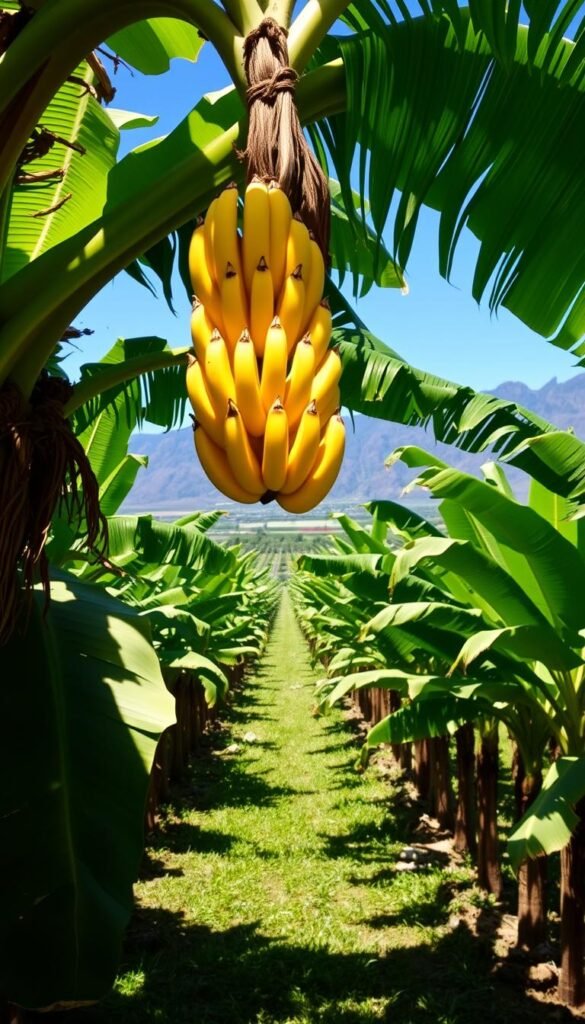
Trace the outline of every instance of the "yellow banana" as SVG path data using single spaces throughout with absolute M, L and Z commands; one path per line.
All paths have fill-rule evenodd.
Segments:
M 249 333 L 245 329 L 236 343 L 234 355 L 234 375 L 236 402 L 248 433 L 255 437 L 263 436 L 266 420 L 266 412 L 262 402 L 257 360 L 253 344 Z
M 246 327 L 247 319 L 247 303 L 242 281 L 240 276 L 232 263 L 228 261 L 225 267 L 220 286 L 223 318 L 225 329 L 224 336 L 230 357 L 232 357 L 238 338 Z
M 305 291 L 303 280 L 303 271 L 300 263 L 291 274 L 287 277 L 282 291 L 278 309 L 278 314 L 287 337 L 288 353 L 292 351 L 299 335 L 303 316 Z
M 260 387 L 262 403 L 266 413 L 270 410 L 277 398 L 282 399 L 285 393 L 288 345 L 286 334 L 278 317 L 274 317 L 267 333 L 262 369 Z
M 316 458 L 321 436 L 320 420 L 314 400 L 307 407 L 302 415 L 296 436 L 290 450 L 286 478 L 280 490 L 280 494 L 289 494 L 297 490 L 304 482 L 312 468 Z
M 302 330 L 306 330 L 312 319 L 316 309 L 322 298 L 325 279 L 325 265 L 321 250 L 313 235 L 311 235 L 310 244 L 311 255 L 310 260 L 310 274 L 304 274 L 305 290 L 305 299 Z
M 258 501 L 258 495 L 248 492 L 239 485 L 234 476 L 228 462 L 226 453 L 211 440 L 200 423 L 196 422 L 194 426 L 194 437 L 195 447 L 202 467 L 206 475 L 213 485 L 226 496 L 241 503 L 254 503 Z
M 320 366 L 328 347 L 332 331 L 332 320 L 330 306 L 327 299 L 322 299 L 314 312 L 307 331 L 315 351 L 315 366 Z
M 207 347 L 204 365 L 204 374 L 209 394 L 216 412 L 220 418 L 226 416 L 228 399 L 235 399 L 235 385 L 230 365 L 228 351 L 225 343 L 218 331 L 214 331 Z
M 198 360 L 191 358 L 188 364 L 186 376 L 186 385 L 189 399 L 198 422 L 202 425 L 206 432 L 217 445 L 223 448 L 224 444 L 224 417 L 219 415 L 211 400 L 202 371 L 201 364 Z
M 262 257 L 268 260 L 270 253 L 270 217 L 267 185 L 258 178 L 254 178 L 247 187 L 244 200 L 243 235 L 243 272 L 245 285 L 248 295 L 250 295 L 254 273 Z
M 214 239 L 216 231 L 216 227 L 215 216 L 217 204 L 217 198 L 211 202 L 206 214 L 204 224 L 205 253 L 209 274 L 216 285 L 218 282 L 218 278 L 214 255 Z
M 289 429 L 294 428 L 307 406 L 311 395 L 315 365 L 315 359 L 314 350 L 309 339 L 306 335 L 295 347 L 289 376 L 287 380 L 284 403 L 288 419 Z
M 340 357 L 335 349 L 331 349 L 327 353 L 314 377 L 310 397 L 316 401 L 320 416 L 324 418 L 322 412 L 328 405 L 338 386 L 342 370 Z
M 273 180 L 268 188 L 270 222 L 269 233 L 270 242 L 269 263 L 273 279 L 274 295 L 279 296 L 285 277 L 288 239 L 292 217 L 292 211 L 288 198 L 277 182 Z
M 230 399 L 228 403 L 227 414 L 224 425 L 225 445 L 228 463 L 237 482 L 245 491 L 260 496 L 266 491 L 259 465 L 251 446 L 243 419 L 235 403 Z
M 332 415 L 340 410 L 340 390 L 338 385 L 320 401 L 316 403 L 320 418 L 322 431 L 323 431 Z
M 272 275 L 264 257 L 261 258 L 253 275 L 250 304 L 250 332 L 253 340 L 256 353 L 260 358 L 264 355 L 266 335 L 274 316 L 274 293 Z
M 241 280 L 242 272 L 240 250 L 240 240 L 237 229 L 238 207 L 238 191 L 236 183 L 231 183 L 221 193 L 215 201 L 212 233 L 213 255 L 216 279 L 220 284 L 223 271 L 229 262 L 234 267 Z
M 268 414 L 266 423 L 262 464 L 262 476 L 267 490 L 278 492 L 285 480 L 287 471 L 289 437 L 287 415 L 281 400 L 277 399 L 272 406 Z
M 214 329 L 214 326 L 207 313 L 205 306 L 195 297 L 191 317 L 191 335 L 196 356 L 199 361 L 204 362 L 206 349 Z
M 309 233 L 299 214 L 295 214 L 291 221 L 286 250 L 285 279 L 291 275 L 299 264 L 303 267 L 303 279 L 307 281 L 311 271 L 311 250 Z
M 202 219 L 193 233 L 190 244 L 188 260 L 191 281 L 196 295 L 206 308 L 208 315 L 219 330 L 223 332 L 223 321 L 220 294 L 211 274 L 207 261 L 205 245 L 204 223 Z
M 339 415 L 335 415 L 330 419 L 322 439 L 319 444 L 314 464 L 305 481 L 298 490 L 290 494 L 277 496 L 278 503 L 287 511 L 299 514 L 309 511 L 321 502 L 330 490 L 337 478 L 342 461 L 345 447 L 345 429 L 343 421 Z

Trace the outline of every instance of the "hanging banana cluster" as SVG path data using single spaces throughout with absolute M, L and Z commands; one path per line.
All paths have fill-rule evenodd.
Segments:
M 299 217 L 292 215 L 289 200 L 277 184 L 253 180 L 247 187 L 243 207 L 243 235 L 238 233 L 238 193 L 235 184 L 226 188 L 210 206 L 205 221 L 198 225 L 192 237 L 189 255 L 190 274 L 196 298 L 191 319 L 191 331 L 195 354 L 187 370 L 187 389 L 195 416 L 195 446 L 205 474 L 222 493 L 243 504 L 275 498 L 285 510 L 302 514 L 323 500 L 338 476 L 345 445 L 345 427 L 339 414 L 341 363 L 337 351 L 328 347 L 331 335 L 331 312 L 323 294 L 325 271 L 322 252 Z

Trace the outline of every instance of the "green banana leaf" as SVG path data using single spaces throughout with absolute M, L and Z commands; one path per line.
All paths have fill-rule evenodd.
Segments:
M 374 518 L 390 526 L 393 532 L 404 539 L 411 540 L 421 536 L 443 536 L 441 530 L 414 510 L 388 500 L 378 500 L 365 503 L 364 507 Z
M 459 12 L 457 31 L 446 18 L 426 16 L 337 40 L 346 73 L 348 115 L 328 118 L 322 128 L 322 141 L 331 158 L 349 210 L 349 195 L 358 167 L 359 191 L 369 199 L 373 226 L 381 235 L 392 207 L 394 255 L 401 268 L 406 266 L 423 203 L 439 211 L 439 272 L 450 277 L 458 240 L 466 226 L 480 239 L 472 288 L 476 300 L 487 294 L 492 310 L 502 305 L 554 343 L 582 354 L 579 342 L 585 330 L 585 259 L 579 241 L 585 221 L 580 156 L 573 140 L 585 122 L 585 83 L 583 77 L 583 48 L 556 36 L 537 54 L 529 50 L 530 31 L 517 27 L 518 5 L 514 5 L 505 62 L 495 60 L 491 47 L 498 34 L 475 30 L 467 12 Z
M 99 491 L 101 512 L 106 516 L 111 516 L 115 514 L 130 492 L 134 484 L 139 470 L 148 466 L 148 457 L 132 454 L 127 454 L 101 485 Z
M 395 585 L 420 566 L 431 574 L 431 581 L 444 586 L 455 598 L 463 603 L 472 602 L 495 621 L 505 625 L 516 625 L 520 623 L 531 623 L 537 625 L 548 622 L 529 596 L 503 568 L 468 541 L 430 537 L 417 541 L 397 554 L 391 577 L 391 586 Z M 438 575 L 435 571 L 437 567 L 448 572 L 448 577 Z
M 90 91 L 95 81 L 94 73 L 85 60 L 75 71 L 76 81 L 65 82 L 51 101 L 43 115 L 42 127 L 74 146 L 70 147 L 58 140 L 45 155 L 21 165 L 13 189 L 6 246 L 2 261 L 0 281 L 4 281 L 48 250 L 84 227 L 101 215 L 107 198 L 108 176 L 116 162 L 121 130 L 154 125 L 158 118 L 104 109 Z M 58 171 L 60 176 L 37 180 L 25 180 L 30 176 L 51 174 Z
M 146 623 L 119 601 L 68 576 L 53 583 L 50 612 L 43 618 L 41 600 L 35 600 L 25 633 L 14 637 L 3 651 L 3 682 L 0 693 L 3 728 L 2 756 L 4 765 L 1 812 L 2 890 L 0 989 L 7 1000 L 29 1007 L 47 1007 L 54 1003 L 98 999 L 111 987 L 120 955 L 122 936 L 132 910 L 132 884 L 137 875 L 143 846 L 143 824 L 148 778 L 159 734 L 174 721 L 173 701 L 165 687 Z
M 192 62 L 196 62 L 204 40 L 196 27 L 174 18 L 150 18 L 136 23 L 110 36 L 106 43 L 114 53 L 142 73 L 148 75 L 160 75 L 167 71 L 173 58 L 182 58 Z
M 576 652 L 580 646 L 579 636 L 574 637 L 574 647 L 570 646 L 551 628 L 542 624 L 538 626 L 530 625 L 521 625 L 501 629 L 478 631 L 464 643 L 455 662 L 453 667 L 466 671 L 467 667 L 487 652 L 493 651 L 504 654 L 523 662 L 540 662 L 551 670 L 568 672 L 584 664 L 582 657 Z
M 406 447 L 393 454 L 410 466 L 432 465 L 415 480 L 437 497 L 467 515 L 473 534 L 461 538 L 464 542 L 475 540 L 516 581 L 530 599 L 553 624 L 561 623 L 576 632 L 585 626 L 585 596 L 582 592 L 585 575 L 585 561 L 579 551 L 550 523 L 533 509 L 510 499 L 498 489 L 474 477 L 449 467 L 435 469 L 434 458 L 418 448 Z
M 154 336 L 117 340 L 100 362 L 82 364 L 77 389 L 79 405 L 73 413 L 74 430 L 85 447 L 96 429 L 95 422 L 102 413 L 106 413 L 102 429 L 108 437 L 106 448 L 115 440 L 115 449 L 108 458 L 110 469 L 114 467 L 133 430 L 148 422 L 171 429 L 183 421 L 187 399 L 185 385 L 185 366 L 177 362 L 176 355 L 165 340 Z M 115 439 L 111 434 L 112 417 L 117 425 Z M 87 398 L 83 397 L 89 390 L 96 391 L 96 383 L 100 391 Z
M 475 700 L 463 700 L 443 695 L 422 701 L 416 701 L 401 707 L 380 721 L 368 733 L 365 746 L 372 748 L 383 743 L 390 744 L 410 743 L 424 739 L 443 736 L 454 731 L 458 726 L 486 714 L 486 708 L 489 713 L 489 704 Z
M 585 795 L 585 754 L 578 757 L 561 757 L 552 764 L 544 780 L 541 791 L 508 839 L 508 850 L 513 868 L 517 871 L 523 860 L 543 855 L 549 855 L 562 849 L 569 841 L 572 833 L 579 820 L 575 812 L 575 806 Z

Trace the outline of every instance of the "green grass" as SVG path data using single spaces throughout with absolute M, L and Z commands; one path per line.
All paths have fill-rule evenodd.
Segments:
M 322 719 L 312 716 L 314 672 L 285 591 L 271 640 L 257 673 L 237 696 L 213 753 L 195 764 L 190 779 L 169 811 L 149 850 L 143 879 L 137 887 L 138 908 L 128 938 L 124 964 L 113 994 L 98 1009 L 82 1014 L 84 1020 L 200 1024 L 364 1024 L 379 1021 L 421 1024 L 480 1024 L 498 1018 L 519 1023 L 548 1019 L 542 1005 L 498 985 L 491 974 L 489 941 L 479 942 L 466 927 L 448 928 L 451 897 L 459 899 L 464 875 L 437 868 L 415 874 L 395 872 L 396 859 L 407 838 L 414 810 L 375 768 L 360 776 L 353 770 L 359 744 L 339 712 Z M 241 745 L 235 755 L 223 752 L 233 741 Z M 247 745 L 242 737 L 251 730 L 258 740 Z

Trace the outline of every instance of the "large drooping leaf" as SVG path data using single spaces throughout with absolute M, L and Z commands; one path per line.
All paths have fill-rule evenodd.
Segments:
M 155 567 L 166 565 L 177 565 L 183 570 L 202 570 L 209 574 L 228 572 L 234 568 L 236 559 L 234 552 L 219 545 L 194 526 L 179 526 L 159 521 L 148 515 L 134 516 L 117 516 L 110 520 L 108 557 L 113 564 L 122 567 L 132 564 L 130 571 L 134 574 L 143 575 Z
M 46 1007 L 57 1001 L 98 1000 L 112 984 L 120 954 L 123 931 L 132 911 L 132 884 L 137 875 L 143 846 L 143 820 L 148 778 L 159 733 L 174 721 L 173 701 L 164 684 L 146 623 L 113 597 L 68 577 L 52 584 L 52 602 L 46 619 L 36 601 L 25 633 L 15 636 L 3 650 L 0 701 L 3 730 L 2 752 L 3 780 L 0 815 L 2 883 L 0 988 L 5 999 L 30 1007 Z
M 404 539 L 410 540 L 420 536 L 443 536 L 442 532 L 439 528 L 412 509 L 388 500 L 377 500 L 365 503 L 364 507 L 374 517 L 388 525 L 395 532 Z
M 437 675 L 415 674 L 396 668 L 385 669 L 351 674 L 341 679 L 337 678 L 326 680 L 321 684 L 326 693 L 325 699 L 329 705 L 333 705 L 351 691 L 372 687 L 394 690 L 403 696 L 412 699 L 442 694 L 466 700 L 481 698 L 490 701 L 506 702 L 511 701 L 530 704 L 530 696 L 524 693 L 520 685 L 513 681 L 488 680 L 471 678 L 463 680 L 457 678 Z
M 331 235 L 330 246 L 332 265 L 339 273 L 339 284 L 343 284 L 347 272 L 352 275 L 354 296 L 367 294 L 374 284 L 384 288 L 398 288 L 405 289 L 405 279 L 384 246 L 380 248 L 373 231 L 366 226 L 365 232 L 357 232 L 353 229 L 352 221 L 344 209 L 344 202 L 339 183 L 333 179 L 328 179 L 331 198 Z M 359 205 L 359 196 L 353 192 L 354 207 Z
M 543 624 L 537 625 L 521 625 L 494 630 L 479 631 L 465 642 L 456 660 L 455 667 L 460 667 L 464 670 L 477 659 L 492 651 L 499 652 L 519 660 L 521 664 L 528 662 L 540 662 L 551 670 L 568 672 L 583 665 L 583 660 L 576 651 L 579 645 L 579 638 L 575 637 L 574 648 L 565 643 L 555 630 Z
M 392 572 L 391 583 L 393 587 L 415 569 L 429 573 L 433 582 L 464 603 L 471 603 L 485 611 L 494 624 L 513 625 L 524 623 L 536 625 L 546 624 L 547 620 L 530 597 L 514 579 L 500 566 L 469 541 L 460 541 L 450 538 L 425 537 L 398 552 Z
M 11 207 L 6 251 L 2 263 L 1 279 L 5 280 L 43 252 L 91 222 L 101 213 L 107 195 L 107 175 L 115 163 L 120 133 L 106 112 L 88 90 L 95 78 L 92 71 L 84 61 L 76 71 L 77 82 L 65 82 L 50 102 L 43 116 L 42 128 L 73 144 L 75 149 L 56 141 L 47 154 L 22 165 L 16 177 Z M 33 175 L 57 174 L 45 180 L 26 180 Z
M 171 670 L 194 672 L 204 688 L 207 703 L 211 708 L 224 699 L 228 691 L 228 681 L 224 672 L 208 658 L 199 653 L 192 651 L 173 660 L 169 666 Z
M 486 704 L 476 701 L 461 700 L 445 695 L 441 695 L 422 701 L 415 701 L 400 708 L 379 722 L 369 731 L 366 742 L 368 747 L 374 747 L 382 743 L 398 744 L 417 741 L 428 738 L 443 736 L 452 731 L 457 726 L 486 713 Z
M 564 495 L 579 503 L 585 500 L 585 443 L 570 432 L 557 431 L 545 420 L 514 402 L 476 392 L 472 389 L 414 368 L 367 330 L 356 328 L 336 328 L 333 337 L 342 358 L 341 398 L 343 406 L 376 418 L 412 425 L 432 425 L 435 439 L 471 451 L 493 450 L 501 458 L 525 471 L 553 492 Z
M 150 18 L 136 23 L 116 33 L 107 40 L 107 44 L 115 54 L 144 74 L 151 75 L 162 74 L 169 69 L 171 58 L 181 58 L 195 62 L 204 43 L 204 39 L 195 26 L 173 18 Z
M 543 783 L 541 791 L 508 839 L 508 849 L 513 867 L 516 871 L 523 860 L 553 853 L 560 850 L 567 844 L 578 821 L 574 806 L 585 794 L 585 754 L 578 757 L 561 757 L 552 764 Z
M 406 266 L 422 203 L 440 210 L 439 267 L 443 276 L 450 276 L 457 241 L 463 228 L 468 225 L 481 242 L 474 275 L 473 294 L 478 299 L 486 293 L 493 308 L 503 304 L 535 330 L 567 349 L 577 345 L 585 329 L 585 258 L 580 241 L 585 225 L 585 200 L 581 184 L 581 158 L 574 140 L 585 130 L 585 85 L 582 54 L 571 64 L 578 48 L 559 38 L 552 51 L 529 55 L 529 32 L 512 32 L 514 58 L 505 65 L 494 60 L 488 39 L 493 33 L 477 33 L 462 12 L 463 31 L 455 32 L 447 20 L 429 16 L 407 20 L 390 28 L 338 39 L 347 82 L 347 114 L 330 118 L 324 136 L 349 208 L 348 198 L 357 164 L 360 190 L 369 199 L 373 226 L 381 234 L 394 199 L 398 200 L 393 216 L 395 256 L 400 266 Z
M 182 421 L 187 399 L 184 381 L 185 368 L 164 340 L 156 337 L 119 339 L 99 363 L 82 364 L 78 390 L 80 395 L 86 386 L 92 386 L 96 381 L 103 390 L 76 409 L 74 416 L 75 430 L 85 447 L 89 442 L 89 438 L 96 430 L 96 421 L 109 424 L 103 439 L 104 453 L 112 469 L 127 443 L 133 430 L 147 421 L 170 429 Z M 116 454 L 110 450 L 112 442 Z
M 454 469 L 433 466 L 416 478 L 431 494 L 464 513 L 471 528 L 471 535 L 462 536 L 450 529 L 451 535 L 465 541 L 471 540 L 495 560 L 524 591 L 533 602 L 554 625 L 562 624 L 576 631 L 585 627 L 585 596 L 581 596 L 585 571 L 585 563 L 579 551 L 544 518 L 531 508 L 511 499 L 492 486 L 470 475 Z M 434 461 L 434 456 L 411 446 L 398 450 L 393 457 L 398 457 L 409 465 L 419 466 Z
M 523 4 L 506 0 L 470 0 L 467 8 L 449 0 L 415 0 L 407 5 L 403 0 L 353 0 L 341 17 L 355 30 L 366 28 L 379 28 L 422 14 L 448 19 L 458 39 L 464 42 L 469 15 L 477 32 L 483 32 L 494 55 L 506 66 L 512 61 L 516 50 L 519 22 L 523 22 L 528 14 L 530 21 L 528 32 L 528 59 L 530 64 L 537 56 L 544 67 L 548 66 L 562 37 L 572 35 L 575 41 L 582 40 L 584 27 L 582 16 L 585 6 L 581 0 L 528 0 Z M 583 61 L 583 51 L 581 46 L 576 51 L 569 70 L 571 74 Z
M 106 516 L 114 515 L 130 492 L 135 482 L 139 469 L 148 466 L 148 458 L 130 453 L 126 455 L 116 468 L 109 475 L 100 487 L 100 506 L 102 513 Z

